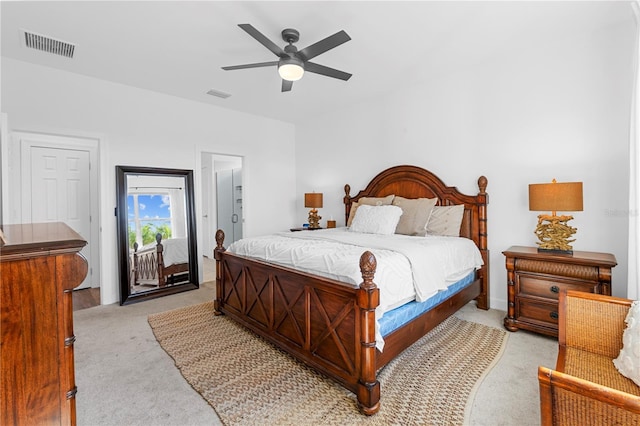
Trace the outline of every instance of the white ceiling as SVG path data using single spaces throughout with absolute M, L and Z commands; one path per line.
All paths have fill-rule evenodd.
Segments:
M 426 1 L 281 1 L 194 1 L 129 1 L 13 2 L 1 1 L 1 52 L 3 56 L 223 107 L 294 123 L 314 118 L 347 105 L 362 102 L 463 67 L 467 67 L 545 41 L 551 41 L 618 23 L 632 17 L 629 1 L 492 2 Z M 351 73 L 353 77 L 347 82 L 310 73 L 294 84 L 292 92 L 280 93 L 281 83 L 275 67 L 224 71 L 221 66 L 278 60 L 273 54 L 236 25 L 248 22 L 277 44 L 284 47 L 280 31 L 291 26 L 300 32 L 299 50 L 341 30 L 346 30 L 352 40 L 315 58 L 314 62 Z M 75 58 L 68 59 L 24 47 L 20 40 L 20 28 L 76 44 Z M 223 100 L 206 94 L 209 89 L 230 93 L 231 97 Z

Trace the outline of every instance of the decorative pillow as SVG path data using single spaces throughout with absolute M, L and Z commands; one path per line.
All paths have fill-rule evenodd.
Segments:
M 430 235 L 449 236 L 459 236 L 464 212 L 464 205 L 455 205 L 453 206 L 434 206 L 426 226 L 426 234 Z
M 356 232 L 376 234 L 386 235 L 390 235 L 394 234 L 398 222 L 402 213 L 402 209 L 397 206 L 388 205 L 378 206 L 360 205 L 350 227 L 350 231 Z
M 625 319 L 626 327 L 623 333 L 623 346 L 618 357 L 613 360 L 614 365 L 622 375 L 630 379 L 640 386 L 640 301 L 634 301 Z
M 347 227 L 351 226 L 356 211 L 360 205 L 380 206 L 383 205 L 391 205 L 394 198 L 394 194 L 384 197 L 361 197 L 357 202 L 353 202 L 351 206 L 350 213 L 347 223 Z
M 401 208 L 403 212 L 395 231 L 396 234 L 413 235 L 424 235 L 427 223 L 434 207 L 438 200 L 437 198 L 430 199 L 426 198 L 410 199 L 398 196 L 393 199 L 392 204 Z

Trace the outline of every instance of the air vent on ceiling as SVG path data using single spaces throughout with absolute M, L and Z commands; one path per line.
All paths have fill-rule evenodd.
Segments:
M 231 96 L 232 95 L 221 91 L 219 91 L 214 89 L 210 89 L 210 90 L 206 92 L 207 94 L 221 98 L 225 99 Z
M 21 28 L 22 38 L 25 46 L 31 48 L 58 55 L 73 59 L 75 48 L 75 44 L 70 43 L 47 36 L 46 36 L 22 29 Z

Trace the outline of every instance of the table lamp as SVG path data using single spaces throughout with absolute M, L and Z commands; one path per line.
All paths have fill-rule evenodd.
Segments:
M 538 251 L 545 251 L 566 254 L 574 254 L 571 244 L 576 239 L 569 239 L 576 233 L 577 229 L 568 225 L 568 221 L 573 219 L 573 216 L 567 215 L 557 216 L 557 212 L 583 211 L 583 182 L 576 182 L 558 183 L 554 178 L 551 183 L 535 184 L 529 184 L 529 211 L 550 211 L 551 215 L 539 215 L 537 227 L 534 232 L 538 237 Z
M 323 193 L 305 193 L 305 208 L 311 208 L 308 218 L 309 226 L 310 229 L 319 229 L 320 227 L 319 222 L 321 218 L 318 214 L 317 208 L 322 208 L 323 204 Z

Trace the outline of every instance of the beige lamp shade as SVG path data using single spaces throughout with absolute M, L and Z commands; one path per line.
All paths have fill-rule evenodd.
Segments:
M 305 207 L 308 208 L 322 208 L 323 206 L 323 194 L 321 193 L 305 193 Z
M 582 182 L 575 182 L 557 183 L 554 178 L 553 183 L 535 184 L 529 184 L 529 211 L 551 211 L 555 217 L 555 212 L 560 211 L 568 212 L 575 211 L 583 211 L 583 186 Z

